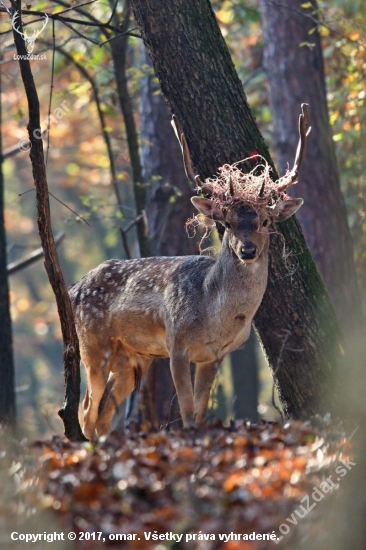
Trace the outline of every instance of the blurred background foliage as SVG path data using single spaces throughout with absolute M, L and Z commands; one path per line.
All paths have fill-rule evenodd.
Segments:
M 50 130 L 47 172 L 50 191 L 77 215 L 51 197 L 53 232 L 66 231 L 66 237 L 59 251 L 64 276 L 69 286 L 89 270 L 108 258 L 125 257 L 118 227 L 125 227 L 135 216 L 132 189 L 131 170 L 124 123 L 119 106 L 110 43 L 101 46 L 84 39 L 57 21 L 55 27 L 56 43 L 67 55 L 56 50 L 51 114 L 64 101 L 68 111 Z M 322 36 L 328 88 L 329 115 L 334 132 L 340 175 L 354 241 L 356 263 L 362 295 L 366 295 L 366 250 L 365 121 L 366 57 L 365 48 L 366 6 L 362 0 L 320 1 L 318 11 L 314 13 L 314 29 L 317 24 Z M 62 341 L 56 306 L 42 260 L 10 277 L 18 412 L 19 423 L 27 435 L 62 433 L 62 424 L 56 415 L 63 398 Z M 260 129 L 272 149 L 272 117 L 266 78 L 262 65 L 262 38 L 258 4 L 256 0 L 212 1 L 221 27 Z M 39 246 L 31 168 L 28 152 L 23 151 L 9 157 L 4 161 L 6 217 L 9 263 L 20 258 Z M 4 152 L 26 136 L 27 108 L 18 63 L 12 58 L 15 52 L 8 14 L 0 13 L 0 53 L 2 77 L 1 99 L 3 107 L 2 133 Z M 34 54 L 46 53 L 48 60 L 31 62 L 41 104 L 41 120 L 47 119 L 51 85 L 52 47 L 52 25 L 51 21 L 36 42 Z M 148 68 L 140 62 L 140 38 L 129 37 L 127 55 L 129 90 L 133 100 L 135 119 L 139 126 L 139 80 Z M 119 206 L 111 183 L 110 164 L 90 80 L 77 68 L 80 63 L 97 87 L 105 120 L 105 130 L 111 139 L 123 205 Z M 225 362 L 218 384 L 218 393 L 223 394 L 219 401 L 225 404 L 221 416 L 230 419 L 232 387 L 229 368 Z M 272 382 L 266 370 L 262 368 L 259 412 L 268 416 Z M 98 1 L 83 8 L 98 21 L 108 21 L 112 7 L 107 1 Z M 27 4 L 28 9 L 61 12 L 69 4 L 58 0 Z M 101 43 L 106 39 L 97 27 L 77 27 L 89 39 Z M 132 230 L 127 237 L 133 251 L 136 234 Z M 298 47 L 311 47 L 311 34 L 307 43 Z M 30 21 L 33 16 L 25 16 L 23 21 Z

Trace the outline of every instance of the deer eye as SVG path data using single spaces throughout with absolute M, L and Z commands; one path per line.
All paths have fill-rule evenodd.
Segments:
M 225 222 L 225 227 L 228 229 L 232 228 L 231 227 L 229 223 L 227 222 Z
M 265 227 L 267 227 L 269 224 L 269 219 L 265 219 L 263 222 L 262 226 Z

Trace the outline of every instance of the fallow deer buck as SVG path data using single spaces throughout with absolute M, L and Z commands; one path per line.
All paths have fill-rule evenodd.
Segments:
M 250 189 L 244 192 L 239 180 L 248 177 L 237 168 L 226 165 L 220 169 L 221 179 L 208 179 L 204 184 L 194 173 L 185 137 L 175 117 L 173 123 L 181 145 L 187 175 L 208 198 L 192 197 L 192 203 L 200 213 L 225 227 L 221 249 L 216 259 L 207 256 L 155 257 L 130 260 L 108 260 L 87 274 L 69 290 L 74 312 L 81 353 L 87 376 L 87 389 L 83 404 L 84 414 L 83 428 L 85 436 L 92 439 L 95 429 L 99 437 L 109 431 L 115 410 L 132 391 L 155 357 L 170 357 L 170 365 L 184 426 L 195 426 L 204 422 L 211 387 L 219 365 L 225 355 L 245 342 L 249 337 L 252 320 L 261 302 L 267 283 L 269 236 L 269 229 L 272 223 L 285 220 L 294 214 L 303 203 L 302 199 L 289 199 L 284 190 L 296 180 L 303 158 L 308 132 L 308 106 L 304 104 L 299 126 L 300 140 L 293 169 L 276 184 L 264 176 L 252 176 Z M 193 393 L 190 370 L 190 361 L 197 365 Z M 268 165 L 262 165 L 264 171 L 270 172 Z M 261 184 L 253 188 L 253 181 Z

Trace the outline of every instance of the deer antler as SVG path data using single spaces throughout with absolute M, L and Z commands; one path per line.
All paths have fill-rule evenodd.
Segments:
M 258 197 L 260 198 L 263 197 L 264 193 L 265 184 L 265 180 L 264 180 L 258 193 Z
M 184 133 L 176 115 L 173 115 L 171 122 L 172 125 L 181 147 L 182 152 L 185 171 L 188 178 L 192 183 L 201 189 L 204 194 L 210 195 L 212 191 L 210 186 L 202 182 L 199 175 L 195 175 L 193 168 L 192 162 L 187 143 Z
M 309 105 L 304 102 L 301 106 L 302 112 L 299 117 L 299 141 L 296 153 L 296 155 L 293 167 L 291 171 L 291 177 L 277 187 L 277 191 L 284 191 L 288 187 L 297 181 L 298 176 L 302 165 L 306 149 L 307 139 L 311 131 L 311 127 L 309 125 Z
M 234 197 L 234 188 L 232 178 L 230 174 L 229 179 L 229 189 L 231 197 Z

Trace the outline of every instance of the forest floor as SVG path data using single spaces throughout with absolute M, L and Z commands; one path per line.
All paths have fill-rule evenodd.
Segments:
M 32 548 L 63 548 L 92 549 L 112 547 L 163 550 L 168 548 L 185 549 L 266 550 L 272 548 L 293 548 L 295 543 L 324 528 L 324 520 L 314 508 L 320 501 L 335 499 L 341 478 L 351 469 L 351 445 L 342 428 L 324 420 L 316 419 L 312 422 L 293 421 L 282 424 L 261 421 L 257 426 L 238 420 L 228 428 L 216 423 L 198 431 L 148 432 L 145 426 L 133 426 L 122 434 L 114 432 L 97 443 L 71 443 L 57 436 L 49 441 L 38 441 L 30 445 L 24 440 L 5 447 L 4 439 L 0 446 L 0 459 L 6 467 L 7 477 L 0 477 L 0 532 L 11 529 L 19 533 L 59 532 L 75 533 L 76 542 L 62 545 L 32 544 Z M 28 531 L 19 528 L 20 517 L 27 521 Z M 23 547 L 19 540 L 8 546 L 13 549 Z M 115 542 L 122 535 L 125 542 Z

